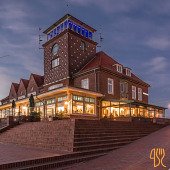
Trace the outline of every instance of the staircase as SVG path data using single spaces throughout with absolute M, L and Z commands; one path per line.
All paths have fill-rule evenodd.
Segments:
M 143 137 L 165 126 L 161 125 L 154 124 L 150 122 L 143 123 L 117 122 L 105 120 L 80 120 L 76 119 L 75 122 L 74 137 L 73 152 L 65 155 L 55 156 L 56 157 L 43 158 L 34 160 L 24 161 L 12 163 L 10 164 L 0 165 L 0 169 L 30 169 L 28 170 L 34 169 L 34 170 L 55 168 L 59 168 L 71 165 L 72 164 L 81 162 L 96 158 L 106 154 L 110 151 L 123 147 L 123 146 Z
M 86 120 L 76 120 L 74 136 L 74 146 L 73 151 L 78 152 L 91 151 L 95 151 L 98 153 L 106 153 L 109 151 L 120 148 L 121 147 L 145 136 L 163 127 L 165 125 L 154 125 L 154 124 L 150 122 L 146 123 L 135 123 L 137 124 L 126 122 L 115 122 L 106 120 L 100 121 L 90 120 L 92 121 Z

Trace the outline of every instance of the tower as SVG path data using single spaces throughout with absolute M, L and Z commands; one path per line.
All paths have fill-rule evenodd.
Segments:
M 47 35 L 47 42 L 43 45 L 44 49 L 44 86 L 50 86 L 54 84 L 70 85 L 73 74 L 77 72 L 87 63 L 93 58 L 96 52 L 96 47 L 97 43 L 93 41 L 93 34 L 96 30 L 81 21 L 70 15 L 66 14 L 65 16 L 60 19 L 43 32 Z

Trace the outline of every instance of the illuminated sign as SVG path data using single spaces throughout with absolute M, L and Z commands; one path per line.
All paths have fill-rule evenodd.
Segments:
M 93 35 L 93 33 L 85 28 L 72 21 L 68 19 L 66 20 L 60 24 L 58 25 L 50 31 L 47 35 L 47 40 L 49 40 L 60 34 L 62 32 L 67 29 L 69 29 L 87 38 L 92 39 Z

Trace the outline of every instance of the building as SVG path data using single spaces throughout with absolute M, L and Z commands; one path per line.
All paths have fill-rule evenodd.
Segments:
M 16 107 L 14 113 L 16 115 L 29 115 L 29 96 L 33 94 L 36 101 L 35 111 L 40 112 L 42 117 L 56 116 L 58 115 L 82 118 L 114 118 L 114 119 L 122 117 L 144 117 L 148 118 L 159 117 L 164 117 L 165 113 L 165 108 L 156 105 L 148 104 L 148 90 L 150 85 L 145 82 L 135 75 L 131 69 L 122 65 L 102 51 L 96 52 L 97 43 L 93 39 L 93 35 L 96 31 L 95 29 L 72 16 L 67 14 L 43 32 L 47 37 L 47 41 L 43 44 L 44 52 L 44 76 L 31 74 L 29 80 L 21 79 L 19 84 L 13 82 L 8 96 L 1 100 L 0 111 L 0 116 L 4 117 L 12 114 L 12 101 L 16 101 Z

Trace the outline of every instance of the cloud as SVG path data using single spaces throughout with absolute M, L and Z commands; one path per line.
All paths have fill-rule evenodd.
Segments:
M 155 74 L 162 72 L 166 71 L 166 70 L 168 66 L 168 62 L 166 58 L 161 56 L 157 56 L 159 57 L 155 57 L 153 58 L 149 61 L 142 65 L 146 68 L 147 68 L 147 70 L 149 74 L 153 73 L 157 73 Z
M 148 39 L 146 43 L 149 47 L 151 47 L 155 49 L 164 50 L 168 49 L 169 51 L 170 47 L 170 37 L 153 37 L 149 39 Z
M 88 6 L 92 6 L 94 5 L 100 7 L 100 9 L 104 10 L 105 12 L 109 12 L 110 14 L 110 12 L 114 13 L 119 12 L 127 12 L 139 5 L 140 1 L 136 0 L 137 1 L 131 0 L 125 0 L 127 1 L 121 0 L 117 1 L 109 0 L 70 0 L 69 3 L 70 1 L 73 5 Z
M 148 62 L 147 61 L 146 66 L 148 66 L 149 72 L 154 73 L 159 73 L 165 71 L 168 66 L 168 62 L 166 58 L 164 57 L 160 57 L 162 56 L 158 57 L 155 57 Z

